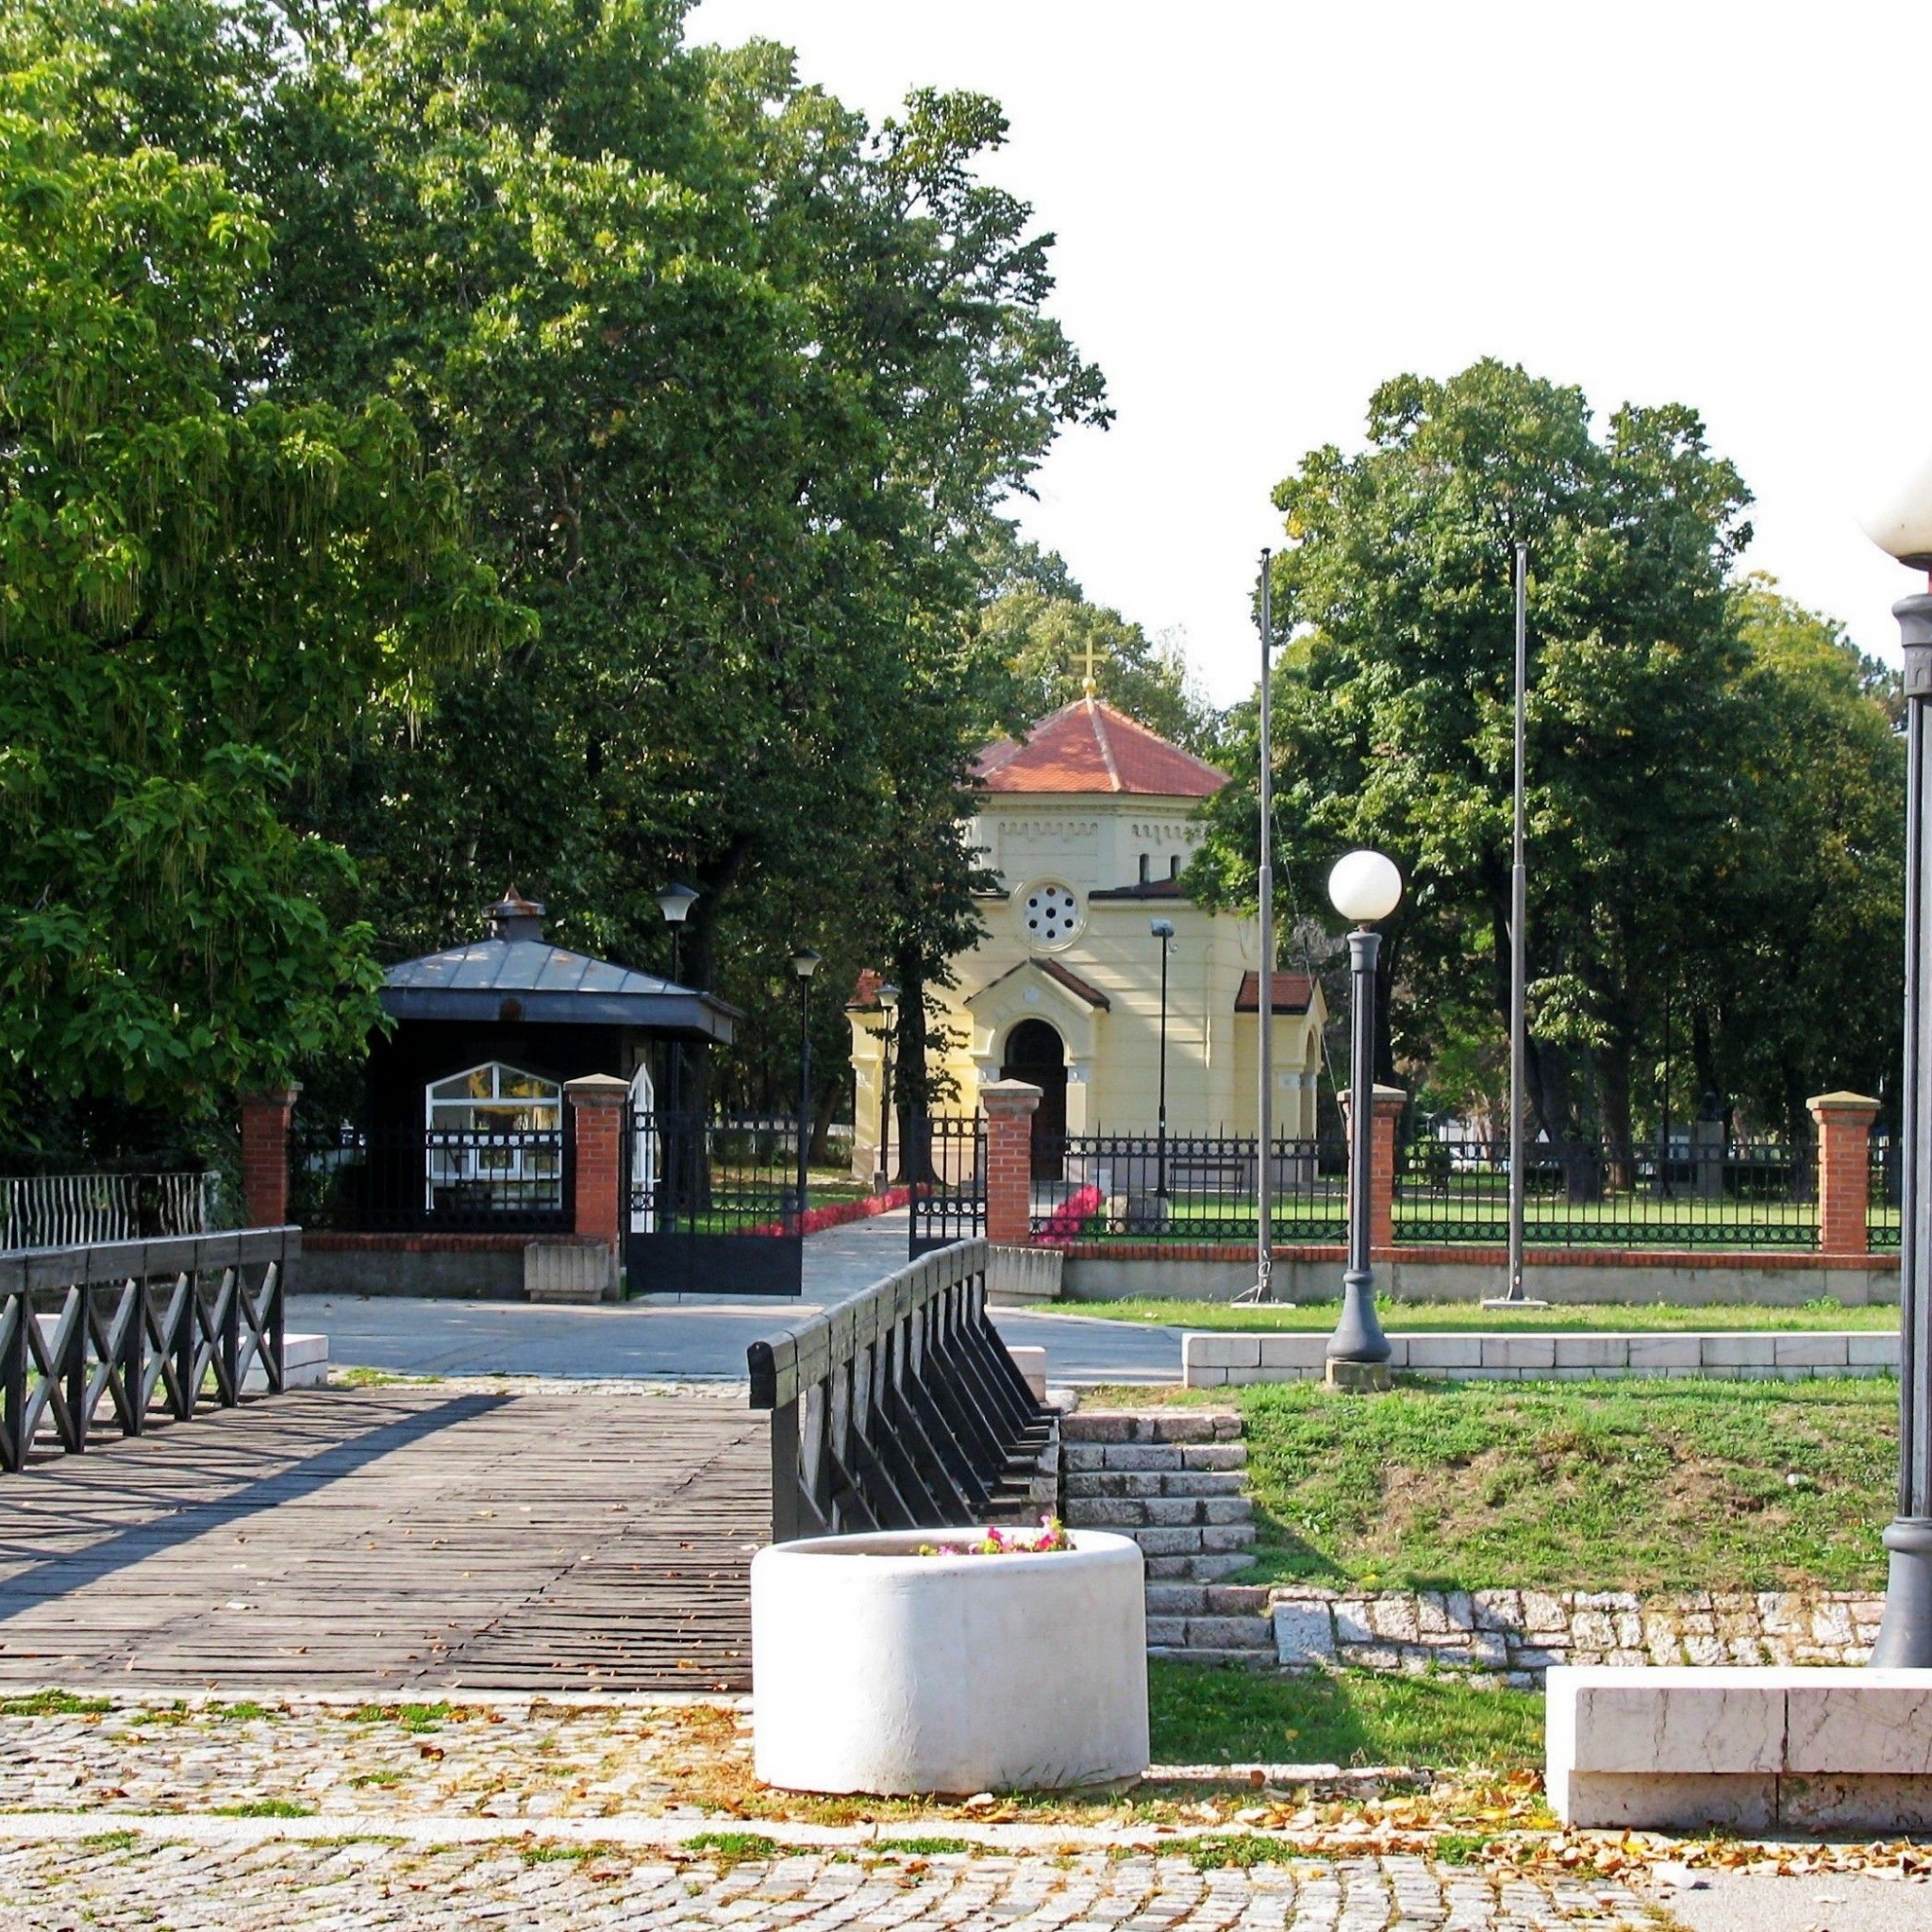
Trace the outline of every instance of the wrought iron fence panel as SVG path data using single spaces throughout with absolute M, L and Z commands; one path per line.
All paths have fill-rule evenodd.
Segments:
M 1868 1171 L 1867 1244 L 1874 1251 L 1895 1250 L 1901 1246 L 1901 1170 L 1898 1144 L 1890 1135 L 1874 1133 L 1869 1141 Z
M 324 1140 L 303 1139 L 291 1150 L 295 1206 L 308 1224 L 352 1231 L 568 1231 L 572 1223 L 570 1178 L 572 1150 L 567 1129 L 504 1131 L 400 1127 L 367 1130 L 345 1128 Z
M 1050 1425 L 988 1318 L 985 1302 L 986 1241 L 974 1240 L 928 1254 L 824 1315 L 750 1344 L 751 1407 L 772 1411 L 773 1541 L 874 1529 L 957 1526 L 1013 1518 L 1028 1511 L 1039 1457 L 1050 1440 Z
M 209 1236 L 0 1252 L 0 1472 L 19 1472 L 39 1441 L 71 1454 L 84 1452 L 105 1403 L 123 1436 L 142 1434 L 155 1420 L 191 1421 L 206 1394 L 225 1407 L 240 1403 L 251 1366 L 259 1363 L 270 1394 L 283 1389 L 285 1270 L 300 1246 L 300 1229 L 292 1226 Z
M 1553 1145 L 1544 1141 L 1526 1151 L 1524 1173 L 1525 1241 L 1536 1246 L 1807 1248 L 1816 1245 L 1815 1148 L 1765 1141 L 1723 1141 L 1715 1136 L 1672 1144 L 1581 1141 Z M 1393 1212 L 1394 1238 L 1400 1243 L 1501 1245 L 1507 1241 L 1509 1176 L 1506 1139 L 1431 1137 L 1397 1148 Z
M 56 1246 L 193 1235 L 211 1231 L 217 1224 L 220 1195 L 218 1175 L 211 1171 L 139 1174 L 95 1173 L 0 1178 L 0 1249 Z
M 631 1111 L 629 1202 L 633 1232 L 657 1234 L 765 1235 L 797 1231 L 796 1119 L 789 1116 L 715 1115 L 659 1109 Z
M 1059 1137 L 1046 1143 L 1057 1159 L 1058 1178 L 1033 1182 L 1032 1237 L 1046 1241 L 1090 1239 L 1165 1242 L 1224 1242 L 1254 1240 L 1258 1213 L 1257 1139 L 1251 1136 L 1098 1134 Z M 1336 1241 L 1345 1234 L 1347 1149 L 1342 1141 L 1278 1138 L 1273 1142 L 1271 1210 L 1275 1241 L 1284 1244 Z
M 911 1189 L 908 1215 L 908 1254 L 910 1258 L 956 1241 L 977 1239 L 985 1233 L 987 1158 L 987 1130 L 984 1116 L 918 1116 L 911 1121 L 905 1167 Z

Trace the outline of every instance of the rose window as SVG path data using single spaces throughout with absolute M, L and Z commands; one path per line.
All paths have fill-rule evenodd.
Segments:
M 1027 940 L 1036 946 L 1055 946 L 1073 939 L 1082 921 L 1078 900 L 1072 889 L 1058 883 L 1040 883 L 1026 889 L 1021 907 Z

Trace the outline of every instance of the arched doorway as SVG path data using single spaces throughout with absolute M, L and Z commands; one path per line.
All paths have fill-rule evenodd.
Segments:
M 1033 1119 L 1031 1133 L 1032 1175 L 1035 1180 L 1059 1180 L 1063 1174 L 1063 1141 L 1066 1130 L 1067 1067 L 1064 1042 L 1054 1027 L 1042 1021 L 1029 1018 L 1016 1025 L 1007 1039 L 1001 1078 L 1024 1080 L 1041 1089 L 1041 1099 Z

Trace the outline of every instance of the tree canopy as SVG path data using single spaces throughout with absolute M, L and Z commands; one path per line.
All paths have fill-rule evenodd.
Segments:
M 1805 1091 L 1879 1077 L 1896 1035 L 1854 990 L 1852 933 L 1895 956 L 1900 762 L 1871 673 L 1839 634 L 1734 572 L 1750 537 L 1747 490 L 1686 407 L 1623 408 L 1598 434 L 1582 393 L 1485 360 L 1441 383 L 1405 375 L 1374 392 L 1363 451 L 1313 450 L 1275 491 L 1288 540 L 1274 565 L 1274 606 L 1285 635 L 1275 701 L 1279 845 L 1291 909 L 1323 916 L 1325 866 L 1348 844 L 1378 844 L 1399 861 L 1408 891 L 1387 933 L 1387 1076 L 1457 1068 L 1464 1091 L 1433 1092 L 1441 1104 L 1481 1105 L 1507 1003 L 1514 544 L 1530 546 L 1529 848 L 1530 1091 L 1539 1122 L 1557 1139 L 1597 1129 L 1626 1141 L 1640 1111 L 1653 1118 L 1659 1024 L 1667 992 L 1702 1028 L 1696 1075 L 1774 1128 L 1794 1127 Z M 1252 706 L 1235 719 L 1227 758 L 1242 781 L 1224 793 L 1195 876 L 1205 892 L 1238 898 L 1251 880 L 1255 729 Z

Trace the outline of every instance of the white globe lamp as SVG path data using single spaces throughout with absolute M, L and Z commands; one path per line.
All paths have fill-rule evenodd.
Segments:
M 1391 915 L 1400 903 L 1403 890 L 1401 876 L 1394 863 L 1380 852 L 1365 849 L 1351 851 L 1336 862 L 1329 874 L 1328 892 L 1332 905 L 1343 917 L 1359 925 L 1371 924 Z

